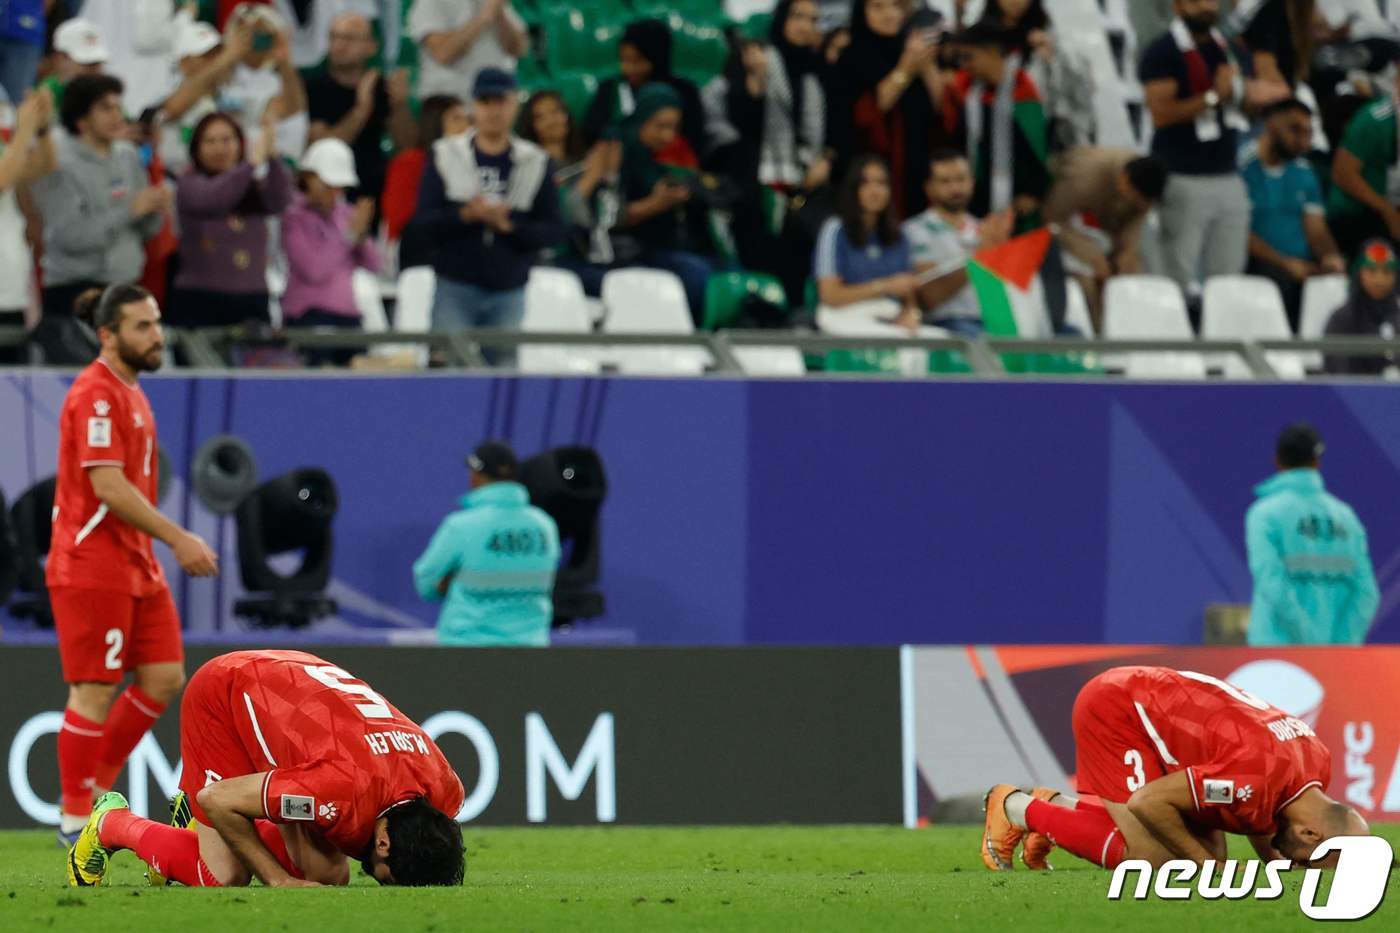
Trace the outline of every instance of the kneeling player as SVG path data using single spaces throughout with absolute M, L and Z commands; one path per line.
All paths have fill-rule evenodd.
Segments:
M 1306 862 L 1318 844 L 1333 836 L 1367 834 L 1367 823 L 1356 811 L 1324 794 L 1331 772 L 1331 754 L 1307 724 L 1222 680 L 1202 674 L 1154 667 L 1119 667 L 1094 677 L 1080 692 L 1072 712 L 1079 788 L 1099 800 L 1075 799 L 1042 787 L 1028 793 L 1010 785 L 996 785 L 988 794 L 981 857 L 990 870 L 1011 870 L 1016 849 L 1024 842 L 1022 862 L 1032 868 L 1048 868 L 1045 858 L 1055 845 L 1109 870 L 1128 857 L 1159 864 L 1171 859 L 1207 860 L 1225 858 L 1225 832 L 1247 835 L 1261 858 Z
M 460 828 L 454 818 L 464 799 L 463 785 L 431 737 L 362 681 L 313 655 L 292 651 L 246 651 L 223 655 L 205 664 L 188 683 L 181 708 L 182 792 L 189 801 L 195 832 L 133 816 L 118 793 L 102 797 L 68 857 L 70 883 L 83 886 L 100 883 L 112 852 L 130 848 L 158 874 L 191 886 L 245 885 L 253 875 L 272 887 L 349 883 L 346 856 L 360 859 L 366 872 L 383 884 L 456 885 L 464 878 L 464 854 Z

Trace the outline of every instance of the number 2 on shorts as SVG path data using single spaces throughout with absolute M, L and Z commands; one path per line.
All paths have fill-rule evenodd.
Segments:
M 104 641 L 108 648 L 105 658 L 105 667 L 110 670 L 120 670 L 122 666 L 121 654 L 123 649 L 124 639 L 122 630 L 118 628 L 112 628 L 107 631 L 104 637 Z

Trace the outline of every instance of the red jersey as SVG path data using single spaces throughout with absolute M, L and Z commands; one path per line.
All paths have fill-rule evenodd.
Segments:
M 1326 788 L 1331 772 L 1331 753 L 1307 724 L 1235 686 L 1208 675 L 1157 667 L 1124 667 L 1111 670 L 1096 678 L 1120 688 L 1130 700 L 1151 745 L 1143 754 L 1156 754 L 1166 774 L 1186 770 L 1198 825 L 1243 834 L 1273 834 L 1277 812 L 1310 787 Z
M 187 691 L 184 709 L 206 708 L 212 699 L 230 723 L 195 721 L 182 715 L 182 730 L 235 730 L 240 759 L 269 772 L 262 790 L 265 814 L 272 822 L 313 825 L 346 856 L 363 857 L 377 818 L 397 804 L 422 796 L 441 811 L 455 817 L 464 800 L 463 785 L 440 750 L 420 727 L 362 681 L 342 669 L 308 653 L 293 651 L 242 651 L 219 656 L 202 667 L 188 688 L 202 695 L 192 704 Z M 218 761 L 184 762 L 215 773 L 202 776 L 198 783 L 237 776 L 218 770 Z
M 103 465 L 120 466 L 126 478 L 153 504 L 157 501 L 158 472 L 155 419 L 149 401 L 139 385 L 126 382 L 100 358 L 80 372 L 67 393 L 59 420 L 59 449 L 51 543 L 46 572 L 47 586 L 117 591 L 141 598 L 159 592 L 166 584 L 164 573 L 154 556 L 151 537 L 112 515 L 97 497 L 88 476 L 88 468 Z

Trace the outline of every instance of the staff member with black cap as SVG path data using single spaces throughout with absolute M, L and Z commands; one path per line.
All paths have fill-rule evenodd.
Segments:
M 1254 489 L 1258 498 L 1246 515 L 1247 550 L 1254 588 L 1248 636 L 1248 644 L 1263 646 L 1295 644 L 1361 644 L 1365 639 L 1380 600 L 1369 554 L 1365 529 L 1350 506 L 1326 492 L 1318 467 L 1324 445 L 1313 426 L 1300 422 L 1285 429 L 1277 441 L 1275 460 L 1279 473 Z
M 518 460 L 508 443 L 486 440 L 467 459 L 471 491 L 461 501 L 463 508 L 445 518 L 420 558 L 412 565 L 416 589 L 425 600 L 445 602 L 438 623 L 439 641 L 445 645 L 478 646 L 548 646 L 552 614 L 552 591 L 560 554 L 558 527 L 547 513 L 530 505 L 528 492 L 517 480 Z

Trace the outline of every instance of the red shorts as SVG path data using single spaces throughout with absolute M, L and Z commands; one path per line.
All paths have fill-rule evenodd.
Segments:
M 119 592 L 60 586 L 49 591 L 65 682 L 72 684 L 85 682 L 118 683 L 128 671 L 148 664 L 184 661 L 180 621 L 168 587 L 144 598 Z
M 1076 750 L 1076 781 L 1078 792 L 1096 795 L 1107 801 L 1124 804 L 1135 790 L 1167 773 L 1132 698 L 1122 685 L 1102 674 L 1087 683 L 1078 694 L 1073 710 L 1072 724 Z
M 180 788 L 186 793 L 195 819 L 208 825 L 208 820 L 197 802 L 197 793 L 206 786 L 223 779 L 258 773 L 267 768 L 248 753 L 246 742 L 251 731 L 249 715 L 229 669 L 214 665 L 204 665 L 190 678 L 184 690 L 180 713 L 182 769 Z

